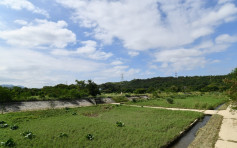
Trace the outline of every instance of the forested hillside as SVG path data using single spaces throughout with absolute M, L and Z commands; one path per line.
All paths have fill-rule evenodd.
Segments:
M 175 92 L 182 91 L 223 91 L 227 89 L 228 87 L 227 85 L 223 83 L 223 79 L 224 79 L 230 76 L 228 75 L 220 75 L 216 76 L 190 76 L 182 77 L 184 76 L 178 77 L 158 77 L 147 79 L 135 79 L 131 81 L 116 82 L 114 83 L 110 82 L 100 85 L 101 91 L 106 93 L 119 92 L 121 91 L 126 92 L 133 92 L 137 90 L 139 92 L 151 92 L 158 89 L 158 90 L 163 91 L 171 91 Z

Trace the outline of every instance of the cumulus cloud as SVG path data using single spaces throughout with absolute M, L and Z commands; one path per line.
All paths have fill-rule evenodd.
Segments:
M 23 20 L 15 20 L 14 23 L 21 25 L 27 25 L 29 23 L 27 21 Z
M 139 55 L 139 52 L 135 51 L 129 51 L 128 54 L 133 57 Z
M 104 52 L 96 49 L 97 45 L 98 44 L 94 41 L 90 40 L 86 41 L 83 41 L 81 42 L 84 46 L 77 48 L 77 50 L 71 50 L 61 49 L 57 49 L 52 51 L 52 54 L 56 55 L 67 56 L 74 56 L 79 55 L 83 57 L 86 57 L 91 59 L 100 60 L 105 60 L 112 56 L 113 54 L 109 52 L 109 53 Z
M 146 50 L 154 48 L 171 48 L 192 43 L 197 39 L 204 36 L 212 34 L 214 31 L 216 26 L 234 19 L 233 17 L 237 14 L 237 9 L 235 5 L 231 3 L 223 2 L 217 3 L 216 6 L 206 7 L 205 2 L 201 0 L 193 1 L 189 0 L 187 1 L 179 0 L 175 1 L 159 0 L 140 0 L 136 1 L 132 0 L 122 1 L 97 0 L 93 1 L 80 0 L 76 1 L 70 0 L 56 0 L 62 5 L 73 10 L 73 19 L 83 27 L 92 28 L 94 31 L 94 37 L 103 41 L 108 44 L 112 43 L 114 38 L 120 39 L 123 43 L 124 47 L 135 50 Z
M 119 60 L 116 60 L 112 62 L 111 61 L 111 65 L 122 65 L 123 63 L 123 62 Z
M 49 17 L 49 16 L 48 12 L 35 6 L 30 2 L 26 0 L 1 0 L 0 3 L 0 5 L 4 5 L 11 8 L 11 9 L 20 10 L 25 9 L 29 11 L 33 11 L 31 12 L 36 13 L 43 15 L 47 17 Z
M 21 29 L 10 30 L 0 31 L 0 38 L 4 39 L 9 44 L 14 45 L 12 46 L 30 47 L 34 47 L 47 46 L 51 47 L 62 48 L 66 47 L 69 43 L 75 43 L 76 41 L 76 35 L 71 31 L 67 29 L 66 30 L 67 24 L 65 21 L 61 21 L 55 22 L 44 20 L 35 20 L 34 22 L 20 28 Z

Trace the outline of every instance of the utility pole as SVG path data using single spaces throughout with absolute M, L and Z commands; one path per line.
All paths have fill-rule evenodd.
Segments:
M 124 80 L 124 76 L 122 72 L 121 77 L 121 96 L 123 94 L 122 89 L 122 84 Z

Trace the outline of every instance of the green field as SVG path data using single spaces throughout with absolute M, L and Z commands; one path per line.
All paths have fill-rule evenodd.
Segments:
M 199 109 L 215 109 L 218 105 L 222 104 L 227 101 L 228 101 L 228 97 L 224 95 L 220 94 L 205 94 L 203 95 L 193 95 L 187 96 L 181 95 L 162 97 L 164 98 L 158 98 L 147 100 L 138 100 L 125 103 L 128 104 L 132 104 L 144 106 L 156 106 L 161 107 L 180 108 Z M 169 98 L 173 100 L 173 103 L 169 103 L 166 99 L 167 98 Z
M 0 115 L 0 121 L 6 121 L 9 125 L 9 126 L 14 124 L 19 126 L 19 129 L 15 130 L 11 130 L 10 127 L 0 128 L 0 142 L 12 138 L 16 144 L 16 146 L 25 148 L 28 147 L 55 147 L 59 148 L 70 147 L 70 148 L 77 147 L 134 147 L 160 147 L 165 145 L 170 141 L 189 125 L 192 122 L 197 118 L 201 118 L 203 114 L 195 112 L 183 111 L 175 111 L 155 109 L 131 107 L 125 106 L 101 105 L 97 106 L 65 109 L 60 109 L 40 111 L 35 111 L 11 113 Z M 29 130 L 36 136 L 32 140 L 28 139 L 19 134 Z M 116 122 L 121 121 L 126 125 L 123 127 L 117 127 Z M 92 134 L 94 137 L 93 141 L 86 138 L 87 134 Z M 60 133 L 64 133 L 68 135 L 68 137 L 60 137 Z

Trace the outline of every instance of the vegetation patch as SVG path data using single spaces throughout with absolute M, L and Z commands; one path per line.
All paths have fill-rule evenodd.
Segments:
M 200 118 L 204 115 L 201 113 L 185 111 L 175 111 L 158 109 L 142 108 L 123 106 L 118 107 L 111 105 L 100 105 L 96 106 L 75 108 L 70 108 L 70 112 L 68 112 L 64 109 L 57 109 L 36 111 L 12 113 L 9 113 L 1 115 L 1 120 L 6 121 L 13 126 L 17 118 L 17 125 L 22 128 L 15 130 L 11 130 L 4 128 L 0 129 L 0 139 L 5 142 L 10 138 L 13 138 L 18 148 L 30 147 L 34 148 L 43 147 L 79 147 L 77 146 L 86 147 L 98 147 L 98 145 L 105 147 L 137 147 L 135 148 L 144 147 L 161 147 L 167 145 L 167 143 L 171 141 L 182 131 L 196 119 Z M 83 116 L 84 113 L 96 113 L 99 115 L 92 118 L 88 116 Z M 79 116 L 72 116 L 71 112 L 77 112 Z M 22 136 L 28 138 L 33 140 L 26 140 L 22 139 Z M 121 121 L 117 123 L 124 128 L 118 128 L 116 122 Z M 62 138 L 67 136 L 63 133 L 70 136 L 70 138 Z M 122 126 L 126 123 L 126 128 Z M 24 133 L 21 136 L 20 133 Z M 31 129 L 31 131 L 27 130 Z M 38 136 L 31 136 L 36 135 Z
M 212 110 L 216 108 L 218 105 L 222 104 L 228 100 L 228 97 L 224 95 L 217 93 L 218 94 L 212 93 L 202 94 L 194 94 L 185 96 L 183 95 L 175 94 L 177 95 L 176 97 L 174 93 L 170 94 L 163 95 L 162 98 L 158 98 L 147 100 L 142 100 L 134 102 L 134 101 L 127 102 L 126 104 L 134 104 L 144 106 L 156 106 L 160 107 L 177 108 L 181 108 L 200 109 L 208 109 Z
M 188 148 L 212 148 L 214 147 L 217 140 L 218 140 L 218 136 L 221 125 L 223 118 L 222 116 L 218 115 L 213 115 L 205 126 L 198 130 L 195 140 L 190 144 Z

